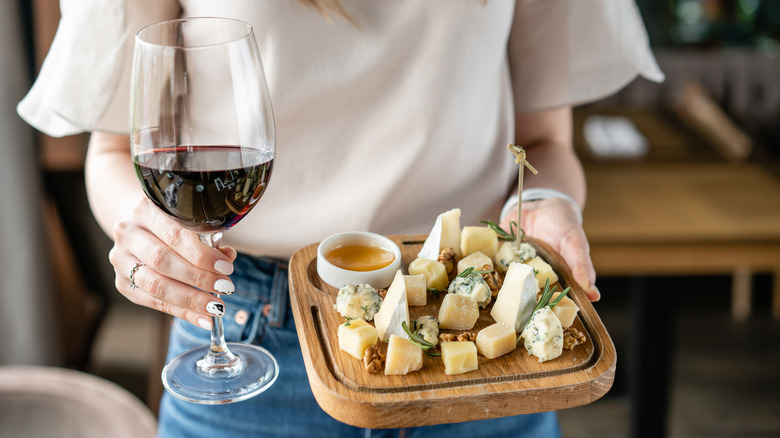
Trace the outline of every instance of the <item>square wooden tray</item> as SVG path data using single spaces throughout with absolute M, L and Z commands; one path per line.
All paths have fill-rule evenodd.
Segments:
M 333 308 L 338 290 L 321 281 L 317 274 L 316 262 L 317 243 L 300 249 L 291 257 L 289 277 L 291 302 L 308 378 L 316 400 L 327 413 L 339 421 L 359 427 L 378 428 L 396 428 L 458 422 L 564 409 L 589 404 L 602 396 L 612 387 L 616 364 L 616 353 L 614 345 L 590 301 L 572 279 L 570 271 L 558 254 L 541 241 L 528 239 L 542 258 L 549 262 L 560 278 L 559 287 L 573 287 L 568 295 L 581 309 L 573 325 L 586 335 L 587 341 L 553 360 L 541 363 L 526 352 L 521 342 L 515 352 L 490 360 L 479 354 L 479 370 L 448 377 L 440 357 L 425 356 L 422 370 L 403 376 L 389 376 L 367 373 L 362 362 L 339 349 L 336 329 L 345 319 Z M 402 272 L 416 257 L 426 236 L 388 236 L 402 248 Z M 442 297 L 429 294 L 429 305 L 410 308 L 410 317 L 414 319 L 422 315 L 437 316 Z M 474 331 L 494 323 L 488 308 L 482 310 Z

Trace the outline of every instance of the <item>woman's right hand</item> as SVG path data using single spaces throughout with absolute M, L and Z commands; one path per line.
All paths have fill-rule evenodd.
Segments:
M 123 295 L 136 304 L 155 309 L 188 321 L 205 329 L 211 329 L 211 317 L 224 314 L 224 301 L 209 292 L 220 294 L 232 294 L 235 288 L 228 275 L 232 273 L 236 251 L 228 247 L 214 249 L 203 243 L 195 232 L 187 229 L 162 212 L 144 196 L 134 206 L 131 217 L 117 222 L 113 229 L 114 246 L 109 253 L 109 259 L 114 268 L 116 277 L 115 286 Z

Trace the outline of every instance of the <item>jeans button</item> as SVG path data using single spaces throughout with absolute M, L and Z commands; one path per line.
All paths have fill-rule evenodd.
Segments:
M 249 315 L 247 311 L 242 309 L 241 309 L 236 312 L 234 319 L 235 321 L 238 325 L 243 325 L 247 322 Z

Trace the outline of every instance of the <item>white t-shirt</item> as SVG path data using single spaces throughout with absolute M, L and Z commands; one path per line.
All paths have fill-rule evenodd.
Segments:
M 62 21 L 38 79 L 18 109 L 21 116 L 41 131 L 56 136 L 96 130 L 128 134 L 129 76 L 134 34 L 145 25 L 181 15 L 188 16 L 226 16 L 250 22 L 254 28 L 269 84 L 276 122 L 277 152 L 273 174 L 264 198 L 239 224 L 225 234 L 225 242 L 249 254 L 289 257 L 296 249 L 343 230 L 368 230 L 384 234 L 427 233 L 438 213 L 460 206 L 463 225 L 478 224 L 481 219 L 495 219 L 518 170 L 506 148 L 514 136 L 514 113 L 587 103 L 610 94 L 640 75 L 657 82 L 664 79 L 649 48 L 645 29 L 634 3 L 624 0 L 339 0 L 357 26 L 337 16 L 325 17 L 318 11 L 293 0 L 240 0 L 215 2 L 211 0 L 62 0 Z

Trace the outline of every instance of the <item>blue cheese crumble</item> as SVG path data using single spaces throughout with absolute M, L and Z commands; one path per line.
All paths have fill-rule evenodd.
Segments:
M 432 316 L 425 315 L 420 317 L 413 321 L 412 327 L 412 331 L 426 341 L 434 345 L 438 344 L 439 323 L 437 319 Z
M 487 283 L 481 275 L 477 273 L 472 273 L 468 275 L 455 277 L 448 287 L 448 293 L 466 296 L 477 302 L 480 308 L 484 308 L 490 303 L 492 294 L 490 289 Z
M 534 312 L 521 335 L 524 340 L 524 345 L 529 354 L 537 357 L 541 362 L 557 358 L 562 354 L 563 346 L 563 332 L 561 324 L 554 312 L 547 306 L 545 306 Z
M 356 285 L 347 284 L 339 290 L 334 307 L 343 317 L 351 319 L 360 318 L 366 321 L 371 321 L 379 310 L 383 300 L 372 286 L 365 284 Z
M 514 262 L 524 263 L 537 256 L 535 248 L 526 242 L 522 242 L 517 250 L 514 242 L 505 242 L 496 254 L 495 258 L 496 268 L 504 272 L 506 272 L 510 264 Z

